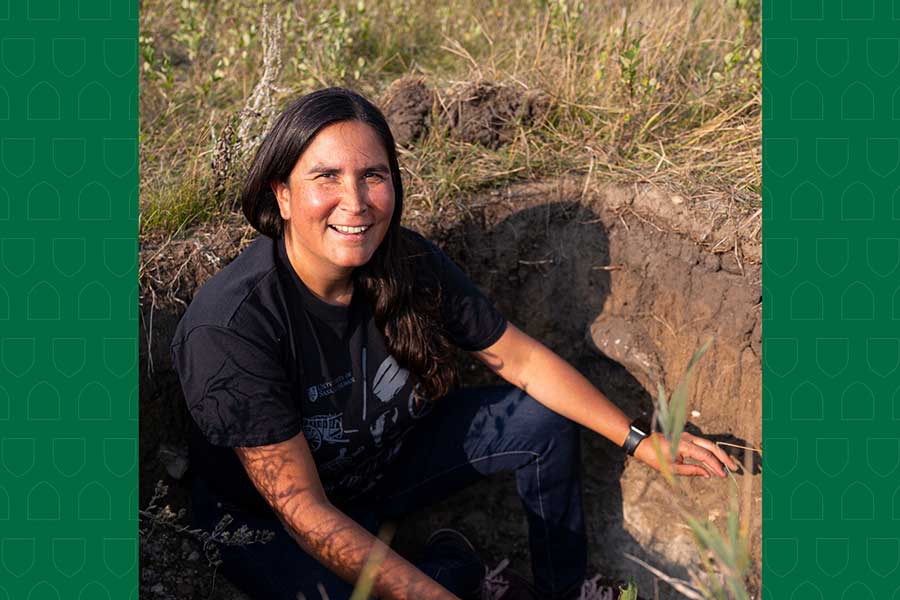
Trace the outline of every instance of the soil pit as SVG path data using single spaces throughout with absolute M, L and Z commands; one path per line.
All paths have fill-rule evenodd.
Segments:
M 731 445 L 761 447 L 761 289 L 757 214 L 724 215 L 700 205 L 685 206 L 660 190 L 643 186 L 606 186 L 585 194 L 580 181 L 563 179 L 550 182 L 519 184 L 468 199 L 466 216 L 452 223 L 417 227 L 439 243 L 496 302 L 510 320 L 571 362 L 630 416 L 651 412 L 657 381 L 672 390 L 694 351 L 711 336 L 715 342 L 697 368 L 688 409 L 691 430 Z M 148 240 L 142 248 L 141 431 L 142 500 L 147 498 L 157 478 L 171 479 L 165 468 L 178 470 L 171 459 L 184 444 L 187 419 L 178 385 L 169 363 L 167 347 L 174 328 L 194 290 L 249 242 L 252 232 L 237 220 L 194 232 L 189 239 L 166 242 Z M 595 434 L 584 432 L 582 445 L 591 573 L 620 578 L 635 576 L 642 596 L 652 597 L 655 584 L 662 599 L 680 597 L 674 590 L 625 557 L 628 552 L 671 576 L 689 580 L 688 571 L 701 563 L 689 530 L 675 514 L 668 485 L 647 467 L 624 459 L 622 451 Z M 530 574 L 525 523 L 511 476 L 484 482 L 403 521 L 394 543 L 404 553 L 415 554 L 430 532 L 439 527 L 457 527 L 472 538 L 491 566 L 506 558 L 518 571 Z M 680 479 L 685 498 L 694 503 L 702 517 L 722 523 L 729 508 L 730 486 L 726 480 Z M 738 490 L 750 477 L 751 592 L 758 597 L 761 548 L 761 477 L 747 473 L 735 477 Z M 463 382 L 483 383 L 493 377 L 472 360 L 462 359 Z M 174 504 L 187 505 L 183 482 L 173 486 Z M 228 588 L 223 597 L 241 597 Z

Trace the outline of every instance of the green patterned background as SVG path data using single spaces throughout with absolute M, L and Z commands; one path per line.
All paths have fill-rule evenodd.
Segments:
M 137 598 L 137 362 L 137 1 L 6 1 L 0 8 L 0 600 L 54 598 Z M 764 2 L 764 589 L 766 598 L 900 599 L 900 376 L 900 59 L 900 0 Z
M 0 2 L 0 260 L 0 599 L 124 599 L 137 597 L 137 263 L 137 2 L 44 1 Z
M 766 598 L 834 598 L 859 600 L 900 598 L 900 489 L 897 469 L 900 464 L 900 276 L 900 87 L 900 2 L 795 0 L 764 3 L 764 351 L 764 594 Z

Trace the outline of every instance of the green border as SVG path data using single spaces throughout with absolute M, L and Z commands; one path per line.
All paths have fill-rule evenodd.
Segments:
M 137 0 L 81 2 L 0 2 L 0 250 L 0 599 L 74 598 L 125 599 L 138 597 L 137 508 L 137 263 Z
M 899 2 L 796 0 L 789 2 L 766 1 L 764 5 L 764 171 L 764 487 L 764 598 L 900 599 L 900 387 L 900 287 L 900 91 L 900 6 Z
M 137 598 L 136 256 L 137 252 L 137 1 L 0 4 L 0 386 L 0 598 Z M 897 343 L 900 314 L 900 174 L 898 170 L 900 5 L 896 2 L 825 3 L 820 0 L 764 3 L 764 467 L 764 598 L 900 598 L 900 496 L 896 484 L 900 462 L 900 350 Z

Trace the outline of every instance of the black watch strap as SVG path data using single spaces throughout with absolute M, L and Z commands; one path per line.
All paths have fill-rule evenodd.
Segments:
M 622 445 L 622 447 L 628 455 L 633 456 L 636 449 L 641 442 L 652 432 L 648 422 L 643 419 L 636 419 L 630 426 L 629 432 L 625 440 Z

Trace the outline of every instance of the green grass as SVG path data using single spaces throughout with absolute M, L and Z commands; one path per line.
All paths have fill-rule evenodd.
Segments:
M 556 102 L 549 119 L 536 128 L 520 131 L 514 142 L 495 151 L 453 140 L 437 129 L 401 157 L 411 208 L 425 214 L 451 207 L 466 193 L 517 179 L 541 178 L 591 170 L 595 180 L 649 181 L 676 188 L 687 197 L 716 195 L 758 207 L 760 183 L 760 28 L 758 0 L 681 1 L 461 0 L 450 5 L 423 0 L 344 1 L 303 0 L 270 4 L 268 21 L 275 30 L 282 65 L 271 102 L 281 108 L 289 99 L 326 85 L 347 85 L 377 99 L 399 75 L 418 74 L 439 91 L 458 81 L 489 80 L 547 92 Z M 213 131 L 220 131 L 244 106 L 263 72 L 262 5 L 254 0 L 156 0 L 143 3 L 141 15 L 141 233 L 168 232 L 213 216 L 226 199 L 212 193 Z
M 146 202 L 141 213 L 141 231 L 163 231 L 172 233 L 188 229 L 193 225 L 213 218 L 222 212 L 206 195 L 206 191 L 195 185 L 189 179 L 172 189 L 157 191 L 152 202 Z

